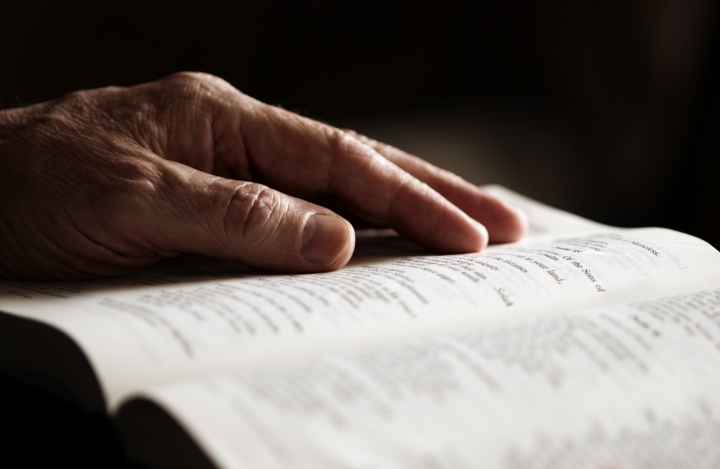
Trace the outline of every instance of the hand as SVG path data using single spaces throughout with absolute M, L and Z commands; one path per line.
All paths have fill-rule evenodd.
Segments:
M 149 266 L 162 258 L 185 252 L 237 260 L 256 267 L 289 272 L 310 272 L 336 270 L 348 261 L 355 245 L 352 225 L 331 210 L 308 200 L 328 200 L 337 207 L 373 224 L 394 228 L 397 232 L 432 250 L 447 253 L 480 251 L 489 242 L 516 241 L 526 230 L 521 214 L 473 185 L 397 149 L 260 102 L 236 90 L 221 79 L 203 74 L 181 73 L 150 83 L 128 88 L 113 87 L 76 92 L 55 101 L 0 112 L 0 277 L 35 279 L 84 278 L 115 275 Z

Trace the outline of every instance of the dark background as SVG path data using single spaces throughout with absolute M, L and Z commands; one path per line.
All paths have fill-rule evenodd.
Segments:
M 2 2 L 0 15 L 0 107 L 12 107 L 52 99 L 76 89 L 110 85 L 132 85 L 182 70 L 206 71 L 222 77 L 254 97 L 339 126 L 350 126 L 457 172 L 477 184 L 498 182 L 545 202 L 609 224 L 624 226 L 658 225 L 681 229 L 720 246 L 719 191 L 711 165 L 718 155 L 720 114 L 717 13 L 712 0 L 686 0 L 575 2 L 570 0 L 406 2 L 301 0 L 228 1 L 208 0 L 200 2 L 88 1 Z
M 712 0 L 613 0 L 604 2 L 535 1 L 536 2 L 446 0 L 441 2 L 243 0 L 234 2 L 3 2 L 0 7 L 0 108 L 20 106 L 55 98 L 75 89 L 141 83 L 184 69 L 216 73 L 247 94 L 338 126 L 351 127 L 455 171 L 474 183 L 500 183 L 534 198 L 614 226 L 665 226 L 692 233 L 720 247 L 720 189 L 714 163 L 720 153 L 719 22 Z M 92 422 L 80 435 L 63 436 L 81 440 L 108 430 L 95 420 L 67 415 L 61 406 L 56 414 L 36 405 L 34 395 L 29 403 L 2 408 L 16 416 L 34 412 L 37 425 L 54 425 L 42 416 L 55 415 L 55 429 L 70 421 Z M 113 443 L 93 443 L 102 454 L 113 454 Z M 28 394 L 8 384 L 15 397 Z M 88 432 L 94 423 L 106 429 Z

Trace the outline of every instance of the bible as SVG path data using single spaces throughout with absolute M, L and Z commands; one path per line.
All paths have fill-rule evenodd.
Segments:
M 720 467 L 720 253 L 709 244 L 690 235 L 662 228 L 620 228 L 603 225 L 545 205 L 498 185 L 487 189 L 527 212 L 530 224 L 529 236 L 516 243 L 490 246 L 478 254 L 434 255 L 386 230 L 358 234 L 356 252 L 347 267 L 332 273 L 289 275 L 261 272 L 238 264 L 182 255 L 135 275 L 77 283 L 0 281 L 0 370 L 111 420 L 128 458 L 144 467 L 472 469 Z

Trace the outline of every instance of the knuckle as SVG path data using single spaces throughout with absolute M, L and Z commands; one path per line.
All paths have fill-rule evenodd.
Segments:
M 206 84 L 207 80 L 204 74 L 193 72 L 177 72 L 162 79 L 158 82 L 163 86 L 173 89 L 184 90 L 191 90 Z
M 231 85 L 220 78 L 206 73 L 196 72 L 177 72 L 153 83 L 149 89 L 154 103 L 160 111 L 160 115 L 169 120 L 177 120 L 179 116 L 190 117 L 195 116 L 197 111 L 205 114 L 211 115 L 217 103 L 222 101 L 222 96 L 227 93 L 227 89 L 233 89 Z
M 177 72 L 158 81 L 162 88 L 167 89 L 180 96 L 187 96 L 195 98 L 204 95 L 213 95 L 220 89 L 231 86 L 226 81 L 216 76 L 207 73 L 199 72 Z
M 333 159 L 342 158 L 349 158 L 358 159 L 369 165 L 375 164 L 378 156 L 377 150 L 371 144 L 377 143 L 359 134 L 328 126 L 325 130 L 325 138 L 330 150 L 329 154 Z
M 105 87 L 101 88 L 73 91 L 43 105 L 42 110 L 42 116 L 38 121 L 48 125 L 65 136 L 72 135 L 78 136 L 85 140 L 92 137 L 101 127 L 105 131 L 117 130 L 111 126 L 116 122 L 112 116 L 119 113 L 118 98 L 122 92 L 122 87 Z
M 111 219 L 142 216 L 148 211 L 152 201 L 165 185 L 165 177 L 156 163 L 139 158 L 118 158 L 114 163 L 112 172 L 103 183 L 103 192 L 94 200 L 98 206 L 97 213 L 103 214 Z
M 328 156 L 333 159 L 329 162 L 331 166 L 335 160 L 339 158 L 345 158 L 349 156 L 355 157 L 362 153 L 361 148 L 362 146 L 356 138 L 346 132 L 336 128 L 327 126 L 324 131 L 325 135 L 325 140 L 329 148 Z
M 116 87 L 106 87 L 102 88 L 90 89 L 72 91 L 49 103 L 48 112 L 49 117 L 64 117 L 71 118 L 75 121 L 86 119 L 89 124 L 97 125 L 99 117 L 103 115 L 111 98 L 119 93 L 122 88 Z
M 114 166 L 114 171 L 117 176 L 123 180 L 138 183 L 142 186 L 157 188 L 162 184 L 165 178 L 161 169 L 156 162 L 149 159 L 136 157 L 125 157 L 118 158 Z
M 78 90 L 66 94 L 46 104 L 41 120 L 43 123 L 56 130 L 65 127 L 64 132 L 72 129 L 68 128 L 68 122 L 76 122 L 93 110 L 91 92 L 86 90 Z
M 357 140 L 365 144 L 372 146 L 380 143 L 352 129 L 342 129 L 343 132 Z
M 279 221 L 287 210 L 280 199 L 279 194 L 263 185 L 251 184 L 237 187 L 232 193 L 228 202 L 223 219 L 225 232 L 230 236 L 238 233 L 237 227 L 240 227 L 239 233 L 245 245 L 254 246 L 260 246 L 264 244 L 271 244 L 277 237 Z
M 181 72 L 176 72 L 167 76 L 163 79 L 171 82 L 190 83 L 202 83 L 211 82 L 215 80 L 220 80 L 219 78 L 211 74 L 203 72 L 183 71 L 179 71 Z
M 60 105 L 67 108 L 74 109 L 81 107 L 85 107 L 88 103 L 91 91 L 85 90 L 77 90 L 66 94 L 58 99 L 57 102 Z
M 352 135 L 340 129 L 329 126 L 325 128 L 325 138 L 331 150 L 331 154 L 340 154 L 345 153 L 352 149 L 353 145 L 357 145 L 357 139 Z

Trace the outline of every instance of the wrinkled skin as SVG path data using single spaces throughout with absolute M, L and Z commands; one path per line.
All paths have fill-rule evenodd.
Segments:
M 255 100 L 216 77 L 195 73 L 180 73 L 149 83 L 127 88 L 113 87 L 76 92 L 54 101 L 0 112 L 0 276 L 14 279 L 88 278 L 116 275 L 147 267 L 161 259 L 181 253 L 194 253 L 234 260 L 262 268 L 286 272 L 315 272 L 339 269 L 349 260 L 355 243 L 352 224 L 319 203 L 327 202 L 343 214 L 394 230 L 431 250 L 444 253 L 477 252 L 489 242 L 510 242 L 523 236 L 526 223 L 520 213 L 462 179 L 392 147 Z

